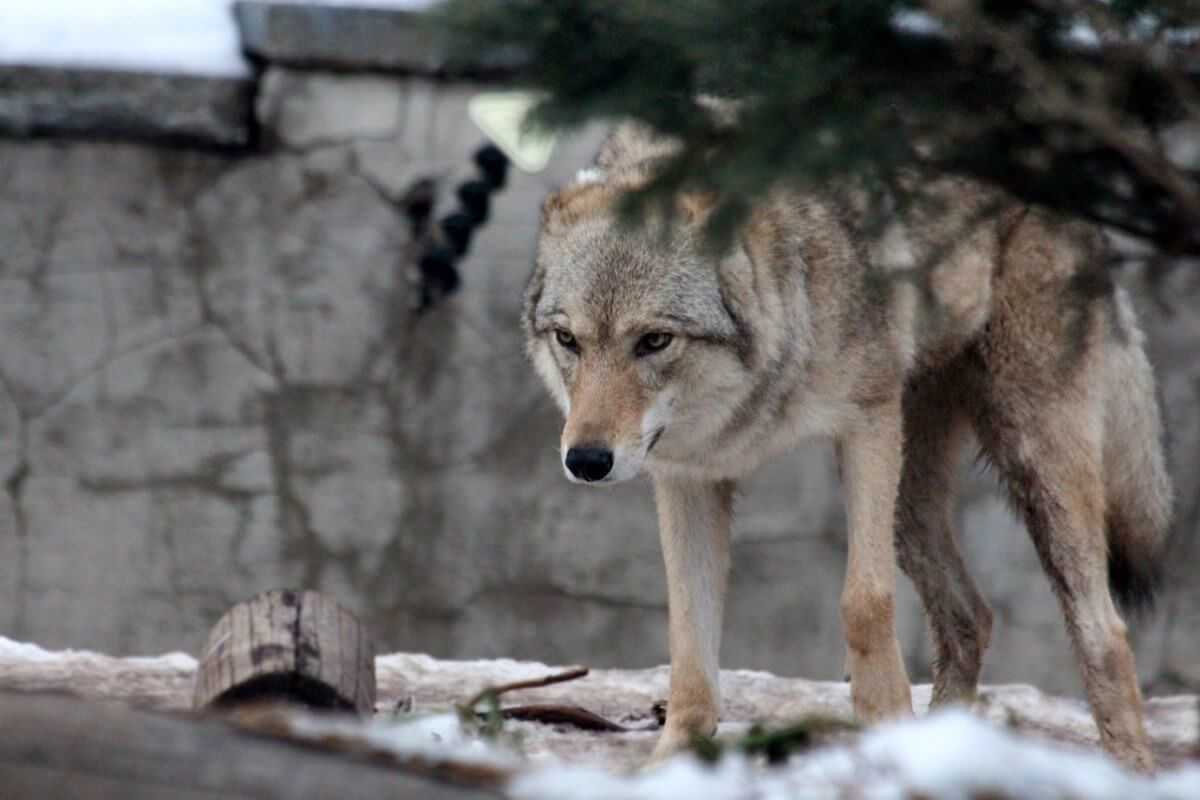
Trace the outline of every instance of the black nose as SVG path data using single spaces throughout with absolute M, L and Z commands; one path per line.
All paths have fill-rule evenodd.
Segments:
M 572 475 L 583 481 L 592 482 L 601 480 L 610 472 L 613 464 L 613 455 L 611 451 L 603 446 L 591 445 L 569 448 L 565 458 L 565 465 Z

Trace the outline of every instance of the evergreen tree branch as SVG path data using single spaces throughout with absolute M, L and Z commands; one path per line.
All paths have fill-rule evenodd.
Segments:
M 681 190 L 709 191 L 721 199 L 711 220 L 718 238 L 728 234 L 752 207 L 776 190 L 811 190 L 849 179 L 878 179 L 914 168 L 971 177 L 1022 199 L 1107 224 L 1151 241 L 1164 253 L 1200 255 L 1200 165 L 1165 147 L 1168 132 L 1192 129 L 1200 137 L 1200 72 L 1195 59 L 1200 7 L 1194 0 L 762 0 L 734 3 L 714 0 L 451 0 L 444 14 L 452 44 L 470 53 L 504 51 L 525 83 L 546 93 L 531 122 L 547 128 L 570 128 L 596 118 L 640 120 L 680 144 L 628 206 L 634 213 Z M 738 100 L 735 124 L 715 117 L 700 99 L 706 94 Z

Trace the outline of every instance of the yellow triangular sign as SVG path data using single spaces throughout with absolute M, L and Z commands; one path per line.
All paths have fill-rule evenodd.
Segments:
M 507 157 L 521 170 L 528 173 L 536 173 L 544 169 L 558 141 L 557 134 L 548 135 L 524 132 L 523 125 L 526 115 L 541 98 L 537 93 L 527 91 L 513 90 L 481 93 L 472 97 L 468 103 L 468 114 L 472 120 Z

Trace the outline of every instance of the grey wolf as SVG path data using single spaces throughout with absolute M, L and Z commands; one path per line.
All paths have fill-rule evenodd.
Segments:
M 942 177 L 915 182 L 910 199 L 883 228 L 870 224 L 860 194 L 840 188 L 807 196 L 780 192 L 751 214 L 729 249 L 714 255 L 699 237 L 711 200 L 682 192 L 668 210 L 676 224 L 629 229 L 614 218 L 613 201 L 625 190 L 641 186 L 671 143 L 625 123 L 603 145 L 594 168 L 549 197 L 544 206 L 536 264 L 527 289 L 523 316 L 531 359 L 566 416 L 560 450 L 566 477 L 579 483 L 610 484 L 647 471 L 653 482 L 668 585 L 671 670 L 666 724 L 652 757 L 660 758 L 715 730 L 718 713 L 718 655 L 735 483 L 770 457 L 814 436 L 833 440 L 846 488 L 848 559 L 841 609 L 854 714 L 863 723 L 912 714 L 910 686 L 892 625 L 895 563 L 916 583 L 936 644 L 933 705 L 972 700 L 993 618 L 955 546 L 950 512 L 952 467 L 973 436 L 1024 520 L 1061 606 L 1104 747 L 1139 770 L 1152 768 L 1133 656 L 1109 587 L 1127 604 L 1147 599 L 1156 584 L 1173 499 L 1163 457 L 1153 378 L 1129 299 L 1108 277 L 1103 236 L 1093 228 L 1011 200 L 964 180 Z

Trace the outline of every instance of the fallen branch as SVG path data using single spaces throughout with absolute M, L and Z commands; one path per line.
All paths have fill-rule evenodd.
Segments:
M 577 667 L 560 673 L 552 674 L 538 678 L 485 687 L 470 699 L 463 707 L 473 710 L 480 703 L 492 697 L 498 698 L 505 693 L 522 689 L 537 688 L 582 678 L 589 674 L 589 667 Z
M 555 725 L 568 725 L 584 730 L 603 732 L 627 732 L 641 730 L 652 730 L 658 728 L 632 728 L 618 724 L 578 706 L 551 704 L 531 704 L 500 709 L 501 718 Z

